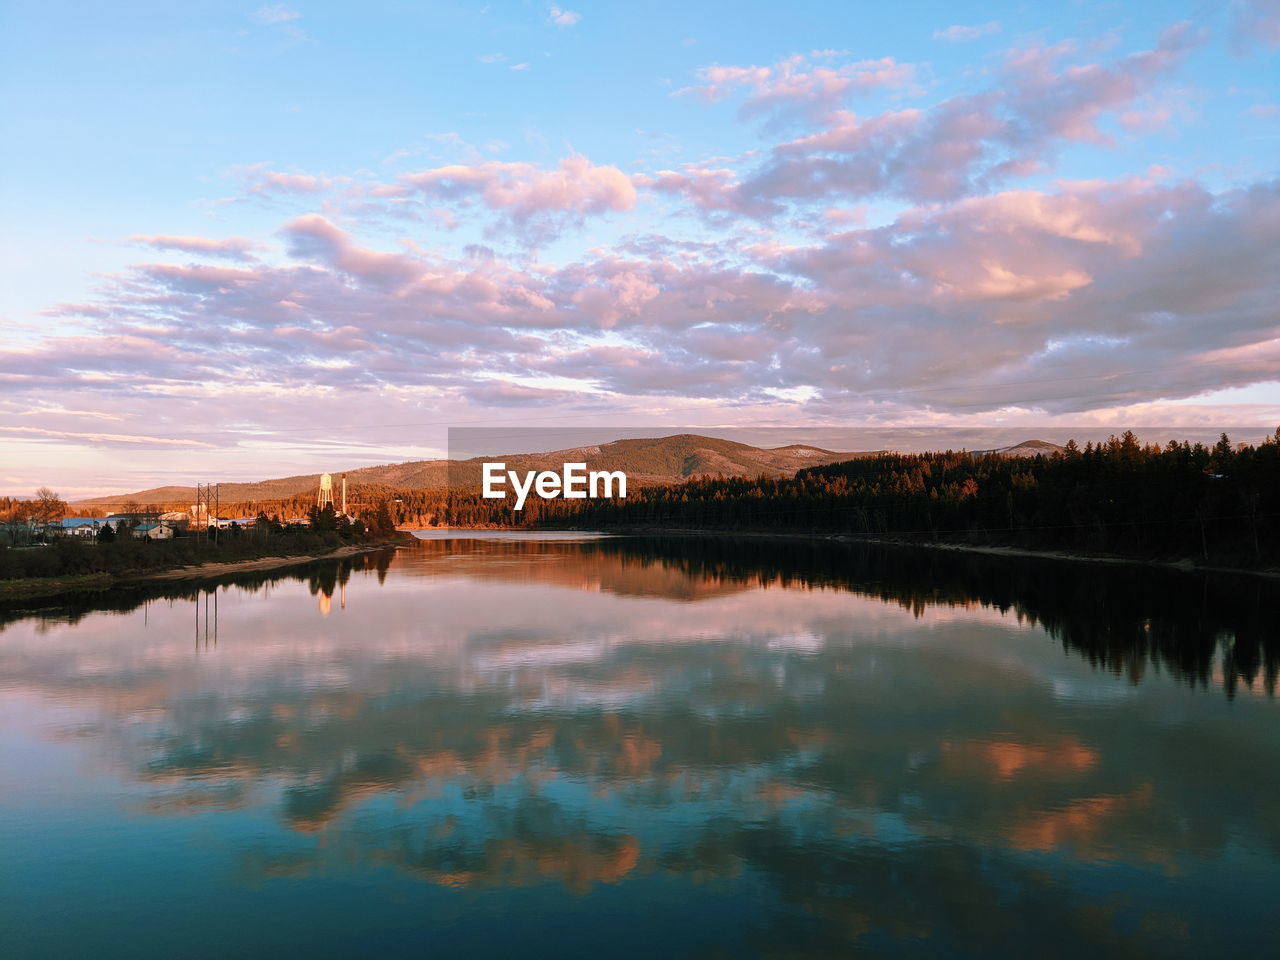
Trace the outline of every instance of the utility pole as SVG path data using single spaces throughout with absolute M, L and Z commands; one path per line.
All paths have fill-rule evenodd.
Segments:
M 205 485 L 197 482 L 197 501 L 193 509 L 194 515 L 193 519 L 198 528 L 196 534 L 198 543 L 207 540 L 207 533 L 208 521 L 206 503 Z

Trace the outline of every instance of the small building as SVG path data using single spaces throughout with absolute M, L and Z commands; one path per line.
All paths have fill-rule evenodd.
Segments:
M 137 539 L 143 539 L 159 541 L 172 539 L 175 534 L 174 528 L 169 524 L 164 522 L 144 522 L 132 528 L 132 536 Z
M 64 535 L 82 538 L 91 538 L 95 537 L 103 522 L 100 518 L 80 517 L 66 517 L 61 520 L 61 530 Z
M 158 512 L 150 511 L 138 511 L 136 512 L 122 512 L 109 515 L 100 523 L 111 527 L 117 534 L 121 532 L 121 525 L 135 527 L 144 524 L 160 522 L 161 516 Z
M 219 530 L 227 530 L 233 527 L 242 528 L 246 528 L 254 525 L 257 520 L 253 517 L 238 517 L 232 518 L 222 517 L 218 517 L 210 521 L 210 526 L 216 525 Z

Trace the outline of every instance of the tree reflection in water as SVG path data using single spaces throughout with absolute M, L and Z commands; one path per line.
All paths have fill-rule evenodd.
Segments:
M 1263 946 L 1271 937 L 1264 882 L 1280 864 L 1280 798 L 1264 786 L 1280 761 L 1275 712 L 1277 585 L 1267 581 L 788 540 L 625 538 L 572 541 L 434 539 L 409 550 L 236 579 L 220 586 L 220 646 L 189 651 L 190 604 L 203 605 L 207 590 L 171 586 L 61 600 L 41 610 L 10 611 L 0 638 L 0 691 L 37 697 L 62 719 L 56 750 L 87 743 L 129 798 L 111 827 L 155 844 L 147 824 L 187 813 L 217 832 L 223 816 L 251 817 L 257 828 L 232 843 L 237 885 L 267 892 L 277 882 L 355 881 L 387 867 L 410 884 L 485 898 L 552 888 L 563 898 L 537 901 L 550 914 L 614 888 L 630 892 L 610 916 L 627 943 L 737 944 L 747 952 L 822 957 L 841 950 L 939 955 L 1129 956 Z M 685 908 L 704 914 L 693 935 L 676 921 Z M 315 599 L 343 594 L 350 598 L 320 617 Z M 1231 916 L 1207 906 L 1230 897 Z

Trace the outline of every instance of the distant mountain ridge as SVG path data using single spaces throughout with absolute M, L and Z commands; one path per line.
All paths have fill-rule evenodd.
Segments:
M 400 490 L 440 489 L 452 483 L 479 487 L 483 462 L 503 461 L 511 471 L 559 469 L 564 462 L 585 462 L 588 470 L 623 470 L 632 484 L 643 486 L 676 483 L 693 477 L 746 476 L 792 476 L 802 468 L 879 455 L 888 451 L 837 452 L 802 443 L 768 449 L 730 440 L 690 434 L 680 434 L 665 437 L 628 439 L 545 452 L 485 456 L 456 461 L 437 459 L 357 468 L 331 472 L 335 478 L 346 475 L 349 486 L 378 486 Z M 221 483 L 220 498 L 223 503 L 279 500 L 313 492 L 318 488 L 320 473 L 250 482 Z M 117 509 L 126 503 L 186 503 L 196 501 L 195 487 L 174 485 L 77 501 L 76 506 Z M 1044 440 L 1029 440 L 1015 445 L 972 453 L 994 453 L 1005 457 L 1052 455 L 1065 447 Z
M 509 470 L 521 471 L 559 469 L 564 462 L 585 462 L 588 470 L 623 470 L 631 483 L 642 486 L 672 483 L 699 476 L 792 476 L 801 468 L 876 455 L 886 451 L 838 452 L 800 443 L 769 449 L 724 439 L 688 434 L 663 437 L 631 439 L 545 452 L 485 456 L 456 461 L 437 459 L 332 471 L 334 478 L 346 475 L 349 486 L 375 485 L 400 490 L 440 489 L 452 482 L 479 485 L 483 462 L 503 461 Z M 319 473 L 250 482 L 220 484 L 220 499 L 224 503 L 277 500 L 314 492 L 319 486 Z M 126 503 L 183 503 L 196 501 L 195 486 L 165 486 L 131 493 L 78 500 L 76 506 L 115 509 Z
M 972 452 L 976 454 L 992 453 L 1007 457 L 1033 457 L 1038 455 L 1051 456 L 1055 454 L 1064 452 L 1065 447 L 1048 441 L 1038 440 L 1028 440 L 1012 446 Z

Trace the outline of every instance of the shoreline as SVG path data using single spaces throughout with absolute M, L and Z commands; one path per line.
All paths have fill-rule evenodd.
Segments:
M 836 537 L 845 542 L 865 542 L 887 545 L 918 547 L 946 551 L 975 553 L 1014 558 L 1026 558 L 1119 565 L 1131 565 L 1157 567 L 1188 573 L 1205 573 L 1255 576 L 1270 579 L 1280 579 L 1280 570 L 1273 568 L 1250 568 L 1226 567 L 1202 564 L 1189 559 L 1169 560 L 1141 559 L 1102 555 L 1073 553 L 1061 551 L 1038 551 L 1025 548 L 937 543 L 918 543 L 890 540 L 862 540 L 850 537 Z
M 11 581 L 0 586 L 0 602 L 54 597 L 60 594 L 89 590 L 105 590 L 114 587 L 159 582 L 194 582 L 218 579 L 239 573 L 278 569 L 366 554 L 407 544 L 407 540 L 398 537 L 365 544 L 348 544 L 322 554 L 317 553 L 267 557 L 228 561 L 216 561 L 142 573 L 121 574 L 97 573 L 71 577 L 41 578 Z
M 186 566 L 173 569 L 117 578 L 116 583 L 213 579 L 233 573 L 275 569 L 314 562 L 343 558 L 377 551 L 396 546 L 403 541 L 389 541 L 362 545 L 349 544 L 323 554 L 307 554 L 277 557 L 266 557 L 246 560 L 217 562 Z
M 1228 567 L 1202 564 L 1188 558 L 1173 560 L 1131 558 L 1109 555 L 1041 550 L 1015 547 L 976 545 L 865 537 L 848 534 L 831 534 L 809 531 L 729 531 L 683 528 L 633 528 L 592 531 L 614 536 L 644 536 L 733 537 L 814 540 L 844 543 L 861 543 L 885 546 L 930 549 L 943 551 L 984 554 L 994 556 L 1103 564 L 1155 567 L 1187 573 L 1208 573 L 1224 575 L 1244 575 L 1280 580 L 1280 568 L 1269 567 L 1255 568 Z M 560 532 L 586 532 L 562 527 Z M 554 528 L 538 528 L 544 532 L 554 532 Z
M 854 535 L 794 531 L 730 531 L 683 528 L 642 528 L 586 531 L 575 528 L 454 527 L 450 528 L 420 528 L 462 532 L 473 530 L 512 533 L 599 533 L 608 536 L 653 536 L 737 538 L 821 541 L 978 554 L 1007 558 L 1150 567 L 1186 573 L 1251 576 L 1274 580 L 1280 579 L 1280 569 L 1227 567 L 1201 564 L 1189 559 L 1169 560 L 1146 559 L 989 545 L 978 545 L 863 537 Z M 397 528 L 395 537 L 368 544 L 348 544 L 322 554 L 303 554 L 206 563 L 135 574 L 99 573 L 49 579 L 17 580 L 0 585 L 0 602 L 51 598 L 60 594 L 150 583 L 208 581 L 243 573 L 280 569 L 371 553 L 419 541 L 410 528 Z

